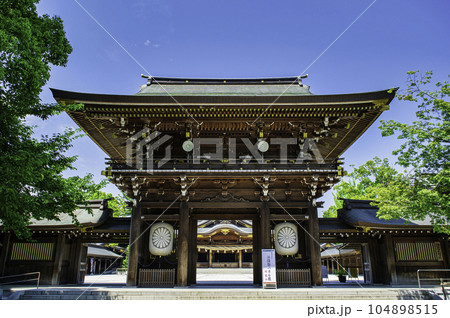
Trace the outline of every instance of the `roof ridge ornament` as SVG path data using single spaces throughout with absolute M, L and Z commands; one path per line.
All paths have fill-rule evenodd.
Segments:
M 304 79 L 308 78 L 309 74 L 304 74 L 306 75 L 301 75 L 297 77 L 297 81 L 300 87 L 302 87 L 303 86 L 302 79 Z
M 151 75 L 147 75 L 141 74 L 142 79 L 143 78 L 146 78 L 147 80 L 147 84 L 145 85 L 150 86 L 152 83 L 153 79 Z

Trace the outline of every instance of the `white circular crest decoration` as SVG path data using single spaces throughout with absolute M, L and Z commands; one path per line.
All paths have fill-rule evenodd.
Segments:
M 296 225 L 291 223 L 286 222 L 282 223 L 276 225 L 274 229 L 274 234 L 275 248 L 276 252 L 280 255 L 293 255 L 298 253 L 298 231 Z
M 172 251 L 173 243 L 174 232 L 173 228 L 170 224 L 159 222 L 161 223 L 156 223 L 152 226 L 150 230 L 149 247 L 150 253 L 154 255 L 163 256 L 169 255 Z
M 194 145 L 192 141 L 191 140 L 187 140 L 183 142 L 182 147 L 185 152 L 189 152 L 193 150 L 194 149 Z
M 260 152 L 264 152 L 263 153 L 268 151 L 269 147 L 269 143 L 263 139 L 259 139 L 257 143 L 257 147 Z

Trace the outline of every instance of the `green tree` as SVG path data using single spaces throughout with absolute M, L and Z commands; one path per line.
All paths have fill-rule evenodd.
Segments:
M 43 136 L 40 141 L 33 137 L 33 128 L 25 123 L 26 116 L 32 115 L 44 120 L 62 111 L 81 107 L 76 105 L 68 107 L 57 104 L 42 104 L 39 95 L 49 78 L 51 65 L 65 66 L 72 49 L 65 35 L 62 21 L 59 17 L 39 16 L 36 10 L 37 1 L 27 0 L 2 0 L 0 4 L 0 59 L 2 66 L 0 70 L 0 217 L 3 231 L 12 229 L 19 236 L 30 235 L 26 227 L 32 218 L 39 219 L 57 219 L 58 214 L 63 213 L 73 214 L 78 204 L 85 202 L 86 193 L 99 190 L 105 183 L 95 184 L 91 176 L 63 178 L 62 174 L 65 169 L 72 169 L 76 158 L 63 155 L 77 136 L 77 131 L 69 129 L 63 133 L 50 136 Z
M 110 193 L 106 193 L 102 191 L 98 190 L 99 191 L 94 191 L 87 194 L 86 199 L 90 200 L 97 199 L 110 199 L 108 202 L 108 207 L 112 209 L 114 217 L 120 217 L 127 216 L 131 215 L 131 208 L 127 206 L 129 205 L 126 203 L 132 200 L 122 193 L 118 196 L 114 196 Z
M 450 207 L 449 197 L 450 191 L 450 106 L 450 85 L 448 81 L 432 83 L 432 74 L 431 70 L 422 75 L 417 71 L 410 71 L 408 75 L 408 86 L 406 90 L 398 94 L 397 99 L 417 103 L 416 120 L 410 124 L 404 124 L 391 120 L 381 122 L 382 136 L 391 136 L 397 134 L 397 138 L 405 141 L 398 150 L 392 153 L 398 157 L 398 164 L 409 170 L 404 176 L 403 182 L 392 189 L 397 196 L 391 200 L 386 192 L 379 205 L 381 215 L 388 217 L 404 217 L 410 219 L 418 219 L 423 220 L 428 217 L 435 225 L 437 230 L 449 233 Z
M 449 167 L 450 149 L 449 101 L 450 87 L 448 81 L 431 84 L 432 72 L 428 72 L 421 76 L 418 71 L 408 72 L 408 88 L 397 95 L 398 99 L 418 103 L 418 109 L 416 113 L 416 120 L 409 124 L 400 123 L 392 120 L 381 122 L 382 136 L 391 136 L 397 134 L 397 138 L 405 141 L 400 148 L 392 153 L 398 157 L 398 164 L 406 169 L 403 173 L 398 172 L 388 164 L 387 160 L 382 161 L 377 158 L 355 169 L 349 176 L 351 180 L 342 182 L 335 187 L 336 192 L 335 199 L 341 198 L 376 200 L 380 216 L 386 218 L 404 218 L 408 220 L 423 220 L 427 218 L 434 224 L 437 231 L 450 233 L 449 223 L 450 215 L 449 197 L 450 189 Z M 335 200 L 336 204 L 323 214 L 332 217 L 341 203 Z
M 354 169 L 347 177 L 334 187 L 334 191 L 333 196 L 335 205 L 326 210 L 323 215 L 325 217 L 337 217 L 337 210 L 342 208 L 343 203 L 341 199 L 377 200 L 386 187 L 392 186 L 395 183 L 402 181 L 402 176 L 395 168 L 390 165 L 388 160 L 375 157 L 359 167 L 354 167 Z

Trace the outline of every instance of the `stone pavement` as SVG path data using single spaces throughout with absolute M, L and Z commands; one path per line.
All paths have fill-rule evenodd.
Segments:
M 88 287 L 81 286 L 73 287 L 57 287 L 50 286 L 37 289 L 15 289 L 12 295 L 7 299 L 36 300 L 423 300 L 442 299 L 435 290 L 411 288 L 407 289 L 401 288 L 378 287 L 356 288 L 295 288 L 263 289 L 259 287 L 246 287 L 230 288 L 217 286 L 209 288 L 138 288 L 102 286 Z
M 253 268 L 197 268 L 197 285 L 210 285 L 214 284 L 225 285 L 227 284 L 252 285 L 253 281 Z M 125 273 L 122 274 L 87 275 L 84 283 L 88 285 L 107 284 L 115 285 L 120 284 L 126 284 L 126 276 Z M 336 275 L 329 275 L 328 279 L 324 279 L 324 285 L 333 284 L 337 284 L 342 286 L 347 285 L 359 286 L 365 284 L 362 275 L 357 279 L 348 279 L 347 283 L 343 284 L 339 283 L 338 279 Z
M 29 287 L 9 286 L 3 287 L 4 291 L 3 299 L 31 299 L 35 300 L 62 299 L 73 300 L 77 299 L 110 300 L 129 299 L 127 300 L 143 299 L 154 300 L 158 299 L 171 300 L 177 299 L 190 300 L 207 299 L 214 300 L 270 299 L 299 300 L 343 300 L 358 299 L 375 300 L 414 299 L 418 300 L 425 299 L 442 299 L 440 288 L 419 289 L 412 286 L 378 286 L 357 284 L 357 281 L 351 281 L 347 284 L 338 283 L 337 279 L 332 274 L 323 286 L 310 288 L 296 288 L 264 289 L 252 284 L 253 274 L 251 269 L 197 269 L 197 285 L 189 287 L 161 288 L 139 288 L 126 286 L 126 275 L 115 274 L 95 275 L 87 275 L 83 286 L 41 286 L 37 290 L 34 285 Z

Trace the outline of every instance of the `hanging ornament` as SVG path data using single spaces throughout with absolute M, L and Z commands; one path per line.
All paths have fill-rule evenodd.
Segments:
M 151 227 L 150 232 L 149 246 L 149 250 L 152 255 L 165 256 L 169 255 L 171 252 L 173 247 L 173 243 L 174 231 L 172 225 L 165 223 L 156 223 Z
M 299 248 L 298 239 L 298 232 L 296 224 L 285 222 L 276 225 L 274 229 L 274 234 L 275 248 L 276 252 L 280 255 L 293 255 L 297 253 Z

